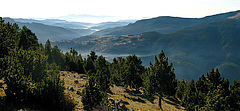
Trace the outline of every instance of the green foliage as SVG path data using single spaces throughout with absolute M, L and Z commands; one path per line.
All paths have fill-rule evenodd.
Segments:
M 97 56 L 95 52 L 93 51 L 92 50 L 89 56 L 88 54 L 88 58 L 94 62 L 97 60 Z
M 159 105 L 161 108 L 161 100 L 163 95 L 165 95 L 170 96 L 175 95 L 177 84 L 176 78 L 174 73 L 174 69 L 172 63 L 169 66 L 168 62 L 168 58 L 165 55 L 163 49 L 159 55 L 158 54 L 158 59 L 155 55 L 155 61 L 154 65 L 150 62 L 149 66 L 150 66 L 146 73 L 147 73 L 146 75 L 148 76 L 146 80 L 145 81 L 145 90 L 148 95 L 154 95 L 156 94 L 159 98 Z
M 144 66 L 142 66 L 142 62 L 140 58 L 136 58 L 138 57 L 134 54 L 134 55 L 126 57 L 127 61 L 126 62 L 126 73 L 127 73 L 124 79 L 126 79 L 127 80 L 125 84 L 129 85 L 131 88 L 135 88 L 138 91 L 141 86 L 144 86 L 142 85 L 143 81 L 142 78 L 144 71 Z
M 230 97 L 229 101 L 230 107 L 231 105 L 232 110 L 240 110 L 240 80 L 238 81 L 234 81 L 234 84 L 230 86 L 230 96 L 228 97 Z
M 89 76 L 89 80 L 86 85 L 85 89 L 81 93 L 82 97 L 82 101 L 85 108 L 100 107 L 100 109 L 104 110 L 108 109 L 107 91 L 109 93 L 110 85 L 113 84 L 133 87 L 138 91 L 141 86 L 144 86 L 144 90 L 149 100 L 153 101 L 156 94 L 159 98 L 159 105 L 161 108 L 161 100 L 163 96 L 170 96 L 175 95 L 181 100 L 181 104 L 188 110 L 240 110 L 240 82 L 234 81 L 234 84 L 229 87 L 229 83 L 228 79 L 222 78 L 218 69 L 213 69 L 208 73 L 206 78 L 203 74 L 196 83 L 192 80 L 186 87 L 185 81 L 177 82 L 176 80 L 173 65 L 168 63 L 168 59 L 162 50 L 158 57 L 156 55 L 154 64 L 149 63 L 149 67 L 145 69 L 142 65 L 142 61 L 134 54 L 124 58 L 120 57 L 114 58 L 112 64 L 106 61 L 105 57 L 101 56 L 98 57 L 93 50 L 84 61 L 79 53 L 72 47 L 69 52 L 63 54 L 57 46 L 52 47 L 49 40 L 45 43 L 45 49 L 41 43 L 39 46 L 37 38 L 34 33 L 25 26 L 20 29 L 17 24 L 4 23 L 4 22 L 0 16 L 0 47 L 1 51 L 0 56 L 0 79 L 4 79 L 7 89 L 5 89 L 6 97 L 0 98 L 1 102 L 4 101 L 4 104 L 0 104 L 0 108 L 19 107 L 25 106 L 43 110 L 73 110 L 75 106 L 74 100 L 68 95 L 64 94 L 64 81 L 60 79 L 60 70 L 75 71 L 79 73 L 87 73 Z M 134 99 L 135 101 L 144 102 L 140 99 Z M 162 35 L 156 33 L 158 37 Z M 200 37 L 200 39 L 205 39 L 204 37 Z M 176 47 L 174 45 L 170 47 Z
M 91 74 L 96 73 L 96 71 L 94 63 L 95 62 L 91 61 L 93 60 L 88 57 L 86 63 L 85 62 L 85 67 L 86 73 L 89 75 L 93 75 Z
M 96 67 L 97 71 L 95 77 L 96 77 L 95 79 L 100 86 L 100 89 L 105 92 L 106 91 L 108 92 L 110 89 L 109 90 L 110 84 L 111 75 L 110 74 L 108 65 L 107 65 L 108 63 L 104 57 L 103 56 L 99 56 L 96 62 Z
M 1 110 L 14 110 L 11 108 L 19 108 L 26 107 L 47 110 L 72 110 L 75 106 L 75 102 L 71 99 L 66 97 L 64 93 L 64 82 L 60 78 L 59 72 L 60 73 L 58 64 L 61 64 L 57 59 L 53 60 L 49 59 L 52 53 L 50 42 L 49 42 L 47 47 L 51 50 L 48 53 L 40 44 L 40 48 L 38 43 L 37 38 L 34 33 L 25 26 L 21 29 L 19 29 L 17 24 L 4 23 L 1 18 L 0 31 L 0 46 L 1 50 L 0 59 L 1 64 L 0 71 L 0 78 L 3 79 L 8 88 L 4 89 L 6 97 L 0 99 L 6 103 L 0 105 Z M 60 57 L 60 51 L 56 46 L 53 51 L 56 56 Z M 51 62 L 55 61 L 49 65 L 48 61 Z
M 110 64 L 109 69 L 111 76 L 111 83 L 115 84 L 116 85 L 124 85 L 124 84 L 123 80 L 124 81 L 122 77 L 123 77 L 122 74 L 123 76 L 124 69 L 123 67 L 125 59 L 121 57 L 116 58 L 118 59 L 114 58 L 113 61 L 114 62 Z
M 121 57 L 115 58 L 113 60 L 113 64 L 112 62 L 109 66 L 111 77 L 111 82 L 117 85 L 128 86 L 132 87 L 130 88 L 134 88 L 138 91 L 141 86 L 142 88 L 143 84 L 143 75 L 145 72 L 144 65 L 143 67 L 142 62 L 140 58 L 138 58 L 135 54 L 133 55 L 129 55 L 126 59 Z
M 75 104 L 73 100 L 68 101 L 70 99 L 65 97 L 68 96 L 64 94 L 65 87 L 64 86 L 64 81 L 59 78 L 60 77 L 60 73 L 59 68 L 56 63 L 53 63 L 48 66 L 47 76 L 42 79 L 42 81 L 37 83 L 36 85 L 37 89 L 34 91 L 36 92 L 34 96 L 35 96 L 39 103 L 38 103 L 40 106 L 45 108 L 49 110 L 70 110 L 74 108 Z
M 82 92 L 82 100 L 85 109 L 90 109 L 93 107 L 97 107 L 98 109 L 105 110 L 109 109 L 108 106 L 107 92 L 109 92 L 110 91 L 109 86 L 110 88 L 110 83 L 111 77 L 108 64 L 110 64 L 106 61 L 105 57 L 101 56 L 98 57 L 96 56 L 94 51 L 92 51 L 85 62 L 85 68 L 89 77 L 88 83 L 86 83 L 85 88 Z
M 100 105 L 100 104 L 104 97 L 104 93 L 100 91 L 100 89 L 99 85 L 95 83 L 94 79 L 91 75 L 83 90 L 81 94 L 82 98 L 81 100 L 85 108 L 86 109 L 90 108 L 91 109 L 92 107 L 96 107 L 96 106 Z
M 218 85 L 219 85 L 222 78 L 221 77 L 218 69 L 217 68 L 215 73 L 214 69 L 212 69 L 208 74 L 207 72 L 207 77 L 210 82 L 211 83 L 212 83 L 213 88 L 216 89 Z
M 203 74 L 195 84 L 193 80 L 189 83 L 189 84 L 185 90 L 184 95 L 181 101 L 181 104 L 188 110 L 215 110 L 219 111 L 232 110 L 234 111 L 239 109 L 239 86 L 237 81 L 234 82 L 235 84 L 231 86 L 229 91 L 229 83 L 228 79 L 222 78 L 217 68 L 215 72 L 215 70 L 213 69 L 208 73 L 206 78 Z
M 230 110 L 230 105 L 228 104 L 229 96 L 226 96 L 222 86 L 220 84 L 212 93 L 208 93 L 206 99 L 207 97 L 206 103 L 207 104 L 199 109 L 200 110 L 207 110 L 222 111 Z
M 198 96 L 196 90 L 196 85 L 194 81 L 195 80 L 191 80 L 191 81 L 188 85 L 186 89 L 182 98 L 181 104 L 188 110 L 193 110 L 195 109 L 195 105 L 199 104 L 198 103 Z
M 186 88 L 186 84 L 184 80 L 180 81 L 178 81 L 176 89 L 176 97 L 180 99 L 181 100 L 184 94 Z
M 38 45 L 38 40 L 35 34 L 31 32 L 32 31 L 25 26 L 23 26 L 19 33 L 19 39 L 17 44 L 19 48 L 24 48 L 22 49 L 26 50 L 30 48 L 34 50 L 38 49 L 39 43 Z
M 11 102 L 16 105 L 17 104 L 22 103 L 20 102 L 25 102 L 29 99 L 28 96 L 32 89 L 30 88 L 31 76 L 32 75 L 25 75 L 24 73 L 24 69 L 21 65 L 20 61 L 17 59 L 20 59 L 13 56 L 9 56 L 5 59 L 7 62 L 8 67 L 7 70 L 3 73 L 6 73 L 6 76 L 4 78 L 5 84 L 7 84 L 7 89 L 5 89 L 6 97 L 7 97 L 7 101 Z

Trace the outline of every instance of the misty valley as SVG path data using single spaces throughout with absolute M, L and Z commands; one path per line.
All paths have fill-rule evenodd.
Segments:
M 47 110 L 51 111 L 90 110 L 125 110 L 190 110 L 212 110 L 217 111 L 228 110 L 233 111 L 240 110 L 240 34 L 240 11 L 233 11 L 199 18 L 187 18 L 163 16 L 148 19 L 136 20 L 125 20 L 114 22 L 93 23 L 71 22 L 65 20 L 53 19 L 40 20 L 13 18 L 1 18 L 0 21 L 0 89 L 0 110 Z

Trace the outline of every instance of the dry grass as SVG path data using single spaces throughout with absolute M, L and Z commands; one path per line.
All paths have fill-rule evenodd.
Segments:
M 161 110 L 158 105 L 158 99 L 155 99 L 153 103 L 152 103 L 143 95 L 134 93 L 136 91 L 129 88 L 125 88 L 120 86 L 115 86 L 110 88 L 113 93 L 113 94 L 109 96 L 115 100 L 123 100 L 125 104 L 126 108 L 131 111 L 133 110 L 138 111 L 157 111 Z M 163 98 L 162 103 L 162 107 L 164 111 L 180 111 L 185 109 L 179 105 L 181 104 L 175 102 L 177 101 L 172 98 Z M 141 93 L 143 92 L 141 91 L 140 91 Z
M 60 78 L 64 80 L 65 84 L 65 93 L 70 95 L 77 103 L 77 110 L 81 110 L 83 109 L 83 105 L 81 101 L 81 97 L 79 93 L 78 95 L 77 92 L 82 92 L 82 91 L 84 88 L 87 81 L 87 78 L 85 74 L 80 74 L 73 72 L 65 71 L 61 71 L 60 74 L 61 75 Z
M 123 109 L 131 111 L 157 111 L 161 110 L 158 105 L 158 101 L 157 96 L 153 103 L 152 103 L 144 96 L 138 93 L 137 95 L 134 89 L 126 88 L 121 86 L 117 86 L 113 85 L 110 89 L 112 92 L 112 94 L 108 94 L 108 98 L 117 101 L 122 100 L 122 103 L 120 104 L 121 108 L 118 109 Z M 66 89 L 65 88 L 65 93 L 69 94 L 75 100 L 77 104 L 76 106 L 76 110 L 83 110 L 83 105 L 81 101 L 81 96 L 76 92 L 80 92 L 81 93 L 85 86 L 85 82 L 86 83 L 88 79 L 86 75 L 84 74 L 80 74 L 72 72 L 65 71 L 61 71 L 60 74 L 61 75 L 60 78 L 64 80 Z M 178 100 L 175 100 L 174 98 L 168 97 L 170 98 L 163 98 L 162 103 L 162 107 L 164 111 L 181 111 L 185 109 L 180 105 Z M 5 96 L 5 93 L 3 89 L 4 88 L 0 88 L 0 96 Z M 6 88 L 6 86 L 3 81 L 4 80 L 0 80 L 0 87 L 2 87 Z M 118 110 L 116 106 L 112 106 L 113 111 L 114 110 Z M 70 89 L 74 88 L 73 89 L 73 90 Z M 141 91 L 140 91 L 141 93 L 143 92 Z
M 121 101 L 124 101 L 120 104 L 121 108 L 118 109 L 123 109 L 133 111 L 133 110 L 138 111 L 157 111 L 161 110 L 158 105 L 158 98 L 157 100 L 156 98 L 152 104 L 147 98 L 142 95 L 138 94 L 135 93 L 135 90 L 128 88 L 126 88 L 121 86 L 117 86 L 113 85 L 110 89 L 112 92 L 112 94 L 108 94 L 108 98 L 117 101 L 123 100 Z M 79 74 L 66 71 L 61 71 L 61 79 L 64 79 L 66 88 L 65 92 L 71 95 L 77 103 L 77 109 L 75 110 L 83 110 L 83 105 L 81 102 L 81 96 L 76 94 L 78 90 L 79 91 L 81 92 L 84 88 L 85 83 L 87 82 L 87 78 L 84 79 L 80 77 L 83 76 L 87 76 L 83 74 Z M 162 103 L 162 107 L 164 111 L 179 111 L 184 110 L 183 106 L 182 108 L 178 101 L 173 98 L 169 98 L 171 97 L 167 98 L 163 98 Z M 118 110 L 116 106 L 112 106 L 113 111 L 114 110 Z M 70 88 L 73 87 L 74 91 L 71 91 Z M 76 84 L 75 82 L 77 79 L 78 83 Z M 141 91 L 140 91 L 141 93 L 143 92 Z M 63 75 L 64 73 L 64 77 Z
M 5 85 L 3 80 L 0 80 L 0 95 L 1 97 L 6 96 L 4 89 L 5 88 L 7 87 L 6 84 Z

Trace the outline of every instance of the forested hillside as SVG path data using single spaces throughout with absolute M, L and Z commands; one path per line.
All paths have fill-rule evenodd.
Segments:
M 120 28 L 108 29 L 107 33 L 104 34 L 113 35 L 137 35 L 145 32 L 154 31 L 159 32 L 165 34 L 174 32 L 185 28 L 193 26 L 198 24 L 205 23 L 221 21 L 232 19 L 239 19 L 239 16 L 240 10 L 236 11 L 224 13 L 208 16 L 201 18 L 184 18 L 178 17 L 162 16 L 154 18 L 148 19 L 139 20 L 136 22 Z M 104 29 L 103 31 L 95 32 L 98 33 L 107 32 Z
M 4 95 L 1 94 L 0 103 L 0 110 L 18 110 L 22 108 L 27 108 L 39 110 L 73 110 L 75 106 L 74 102 L 68 95 L 64 93 L 64 81 L 60 79 L 60 66 L 55 62 L 51 62 L 48 54 L 48 50 L 47 46 L 43 47 L 43 45 L 38 43 L 38 40 L 35 34 L 24 25 L 21 29 L 17 24 L 5 23 L 0 17 L 0 51 L 1 49 L 0 58 L 0 79 L 4 80 L 5 87 L 3 87 L 1 82 L 1 89 L 3 88 L 4 92 Z M 59 49 L 55 47 L 55 54 L 61 54 Z
M 150 61 L 148 67 L 143 67 L 141 58 L 138 58 L 135 54 L 127 56 L 126 58 L 120 57 L 114 58 L 112 62 L 108 62 L 104 56 L 98 56 L 93 50 L 84 60 L 82 57 L 74 48 L 64 54 L 57 46 L 52 47 L 51 42 L 47 40 L 44 48 L 43 45 L 38 43 L 37 38 L 34 33 L 25 26 L 19 28 L 17 24 L 5 23 L 0 17 L 0 44 L 1 53 L 0 58 L 1 65 L 0 70 L 1 88 L 4 92 L 4 94 L 0 93 L 0 110 L 17 110 L 21 109 L 38 110 L 55 110 L 59 111 L 74 110 L 76 105 L 81 102 L 84 106 L 84 110 L 91 110 L 95 109 L 102 110 L 128 110 L 130 102 L 121 100 L 116 101 L 116 98 L 108 98 L 119 93 L 114 90 L 115 86 L 119 87 L 124 87 L 125 92 L 129 93 L 128 95 L 124 94 L 124 100 L 129 100 L 142 103 L 143 104 L 158 104 L 158 110 L 164 110 L 162 103 L 168 103 L 176 106 L 179 103 L 187 110 L 240 110 L 240 81 L 234 81 L 234 85 L 229 85 L 229 80 L 221 76 L 219 69 L 213 69 L 205 75 L 202 75 L 196 82 L 193 80 L 189 83 L 177 80 L 175 72 L 177 69 L 173 63 L 169 63 L 169 59 L 163 50 L 153 58 L 154 62 Z M 66 94 L 64 84 L 67 83 L 64 79 L 60 79 L 60 70 L 75 72 L 80 75 L 66 75 L 69 76 L 76 76 L 88 80 L 81 91 L 76 91 L 77 95 L 81 95 L 81 100 L 76 102 L 70 94 Z M 74 91 L 73 87 L 68 88 L 68 90 Z M 79 80 L 75 80 L 75 84 L 78 84 Z M 159 38 L 155 40 L 158 42 Z M 160 36 L 162 34 L 156 34 Z M 199 38 L 200 40 L 204 38 Z
M 67 50 L 71 47 L 73 47 L 78 51 L 89 52 L 93 50 L 97 52 L 109 54 L 133 54 L 141 55 L 144 65 L 147 66 L 149 61 L 154 61 L 153 56 L 157 54 L 163 48 L 167 53 L 169 57 L 169 60 L 175 64 L 176 70 L 178 77 L 182 77 L 188 79 L 192 79 L 196 80 L 202 74 L 206 72 L 211 68 L 219 68 L 224 77 L 232 81 L 240 79 L 240 64 L 236 61 L 239 61 L 239 52 L 240 46 L 238 42 L 240 41 L 240 20 L 225 20 L 227 21 L 222 21 L 206 23 L 201 24 L 190 27 L 168 34 L 163 34 L 156 32 L 149 32 L 143 33 L 139 35 L 122 35 L 120 36 L 116 35 L 94 36 L 87 36 L 78 38 L 71 41 L 60 41 L 52 42 L 52 44 L 59 46 L 62 50 Z

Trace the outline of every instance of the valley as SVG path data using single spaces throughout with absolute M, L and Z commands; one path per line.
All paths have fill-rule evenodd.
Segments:
M 0 110 L 97 110 L 203 110 L 236 110 L 240 108 L 239 104 L 240 70 L 240 65 L 238 62 L 240 59 L 239 47 L 240 36 L 240 20 L 238 19 L 239 11 L 224 13 L 210 16 L 198 19 L 190 19 L 174 17 L 160 17 L 149 19 L 141 20 L 123 27 L 104 29 L 108 34 L 100 35 L 88 35 L 77 38 L 63 40 L 59 40 L 58 34 L 64 37 L 73 33 L 65 28 L 59 26 L 64 24 L 57 24 L 47 25 L 34 20 L 30 23 L 23 23 L 25 20 L 21 20 L 20 25 L 16 24 L 13 19 L 9 18 L 6 22 L 0 17 L 1 50 L 0 57 L 1 66 L 0 69 Z M 58 38 L 56 41 L 48 38 L 45 43 L 39 43 L 38 34 L 40 33 L 49 33 Z M 28 26 L 18 27 L 24 24 L 28 24 L 30 28 L 36 28 L 36 34 L 26 27 Z M 170 32 L 160 32 L 162 28 L 168 28 Z M 46 20 L 53 24 L 53 21 L 63 22 L 58 20 Z M 174 24 L 168 24 L 172 20 L 176 20 Z M 133 32 L 129 34 L 125 30 Z M 9 23 L 9 20 L 14 22 Z M 161 23 L 164 25 L 157 25 Z
M 57 45 L 63 52 L 67 52 L 72 47 L 74 48 L 85 57 L 91 51 L 96 51 L 99 55 L 103 55 L 111 62 L 114 57 L 120 56 L 125 57 L 129 55 L 136 54 L 143 59 L 143 66 L 148 66 L 149 61 L 153 61 L 153 57 L 159 53 L 163 49 L 169 57 L 170 62 L 173 62 L 178 77 L 189 79 L 196 79 L 201 75 L 213 68 L 219 68 L 223 75 L 227 78 L 231 80 L 238 78 L 240 78 L 240 64 L 235 61 L 239 61 L 239 55 L 238 50 L 240 47 L 238 43 L 239 39 L 239 28 L 240 30 L 239 15 L 240 11 L 234 11 L 230 12 L 224 13 L 203 17 L 204 18 L 187 18 L 164 16 L 149 19 L 137 20 L 139 21 L 130 20 L 114 22 L 108 22 L 96 24 L 91 23 L 71 22 L 55 19 L 38 20 L 30 19 L 16 19 L 6 18 L 4 19 L 12 23 L 17 22 L 21 26 L 25 25 L 32 29 L 38 37 L 38 40 L 44 44 L 47 39 L 49 39 L 53 45 Z

